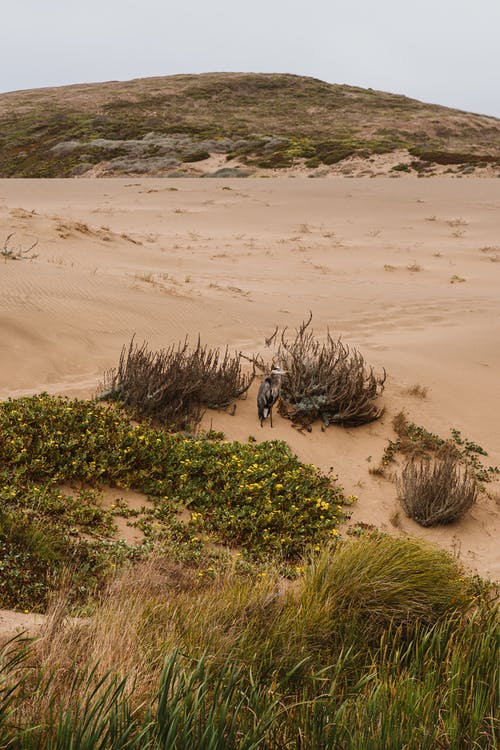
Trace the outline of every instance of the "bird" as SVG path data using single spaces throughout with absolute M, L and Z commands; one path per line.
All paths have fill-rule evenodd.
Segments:
M 278 399 L 280 395 L 282 379 L 282 375 L 287 372 L 281 368 L 274 366 L 269 374 L 260 385 L 258 392 L 257 398 L 258 416 L 260 420 L 261 428 L 264 421 L 269 415 L 271 427 L 273 426 L 272 419 L 272 408 Z

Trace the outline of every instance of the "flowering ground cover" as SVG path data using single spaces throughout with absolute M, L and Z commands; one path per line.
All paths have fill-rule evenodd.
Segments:
M 206 541 L 234 548 L 251 564 L 278 558 L 284 567 L 297 561 L 309 547 L 319 546 L 338 535 L 337 526 L 345 517 L 345 505 L 351 502 L 332 478 L 321 474 L 314 466 L 301 463 L 284 442 L 230 443 L 211 433 L 194 436 L 171 434 L 148 423 L 132 424 L 126 412 L 115 407 L 104 407 L 90 401 L 64 399 L 45 394 L 0 403 L 0 605 L 22 608 L 43 607 L 61 572 L 69 568 L 76 599 L 85 599 L 113 568 L 125 560 L 166 551 L 179 559 L 200 561 Z M 136 489 L 149 497 L 153 504 L 139 512 L 120 502 L 113 509 L 103 506 L 100 489 L 105 486 Z M 133 519 L 144 533 L 144 542 L 136 547 L 116 539 L 114 519 L 118 514 Z M 188 522 L 179 521 L 178 512 L 188 509 Z M 63 489 L 69 485 L 77 489 L 70 494 Z

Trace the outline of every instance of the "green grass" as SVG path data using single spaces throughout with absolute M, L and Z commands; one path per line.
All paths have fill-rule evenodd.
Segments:
M 18 640 L 8 643 L 0 657 L 0 746 L 12 748 L 152 748 L 282 748 L 366 750 L 409 747 L 415 750 L 497 748 L 499 672 L 498 613 L 490 586 L 465 576 L 448 554 L 412 541 L 370 535 L 335 546 L 306 562 L 304 573 L 285 593 L 276 590 L 277 578 L 252 582 L 231 573 L 202 584 L 167 573 L 161 588 L 158 567 L 123 576 L 109 590 L 92 619 L 71 626 L 60 624 L 32 647 Z
M 372 532 L 341 540 L 336 530 L 347 500 L 338 486 L 310 465 L 301 464 L 283 442 L 229 443 L 213 432 L 191 438 L 166 432 L 146 423 L 132 424 L 125 411 L 89 402 L 39 395 L 0 403 L 0 588 L 2 603 L 24 608 L 50 603 L 47 623 L 34 643 L 18 637 L 0 647 L 0 747 L 12 750 L 160 750 L 164 748 L 343 750 L 436 750 L 495 750 L 498 746 L 499 653 L 497 592 L 492 585 L 468 574 L 450 554 L 424 542 Z M 118 513 L 133 520 L 135 511 L 123 504 L 107 509 L 100 502 L 100 487 L 131 487 L 151 497 L 152 505 L 139 516 L 146 540 L 137 550 L 112 540 L 113 523 Z M 408 443 L 430 450 L 443 439 L 400 419 Z M 219 562 L 203 553 L 204 539 L 239 546 L 240 556 Z M 452 441 L 465 457 L 476 457 L 485 451 L 455 430 Z M 93 594 L 92 616 L 67 621 L 77 601 L 86 601 Z M 187 524 L 176 519 L 176 511 L 187 506 L 192 514 Z M 79 492 L 63 488 L 78 482 Z

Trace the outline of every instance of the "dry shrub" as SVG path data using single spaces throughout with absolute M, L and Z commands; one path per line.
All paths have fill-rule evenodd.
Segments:
M 279 410 L 281 415 L 306 428 L 319 417 L 325 425 L 336 424 L 347 426 L 358 426 L 378 419 L 384 411 L 373 402 L 383 392 L 386 376 L 385 369 L 381 376 L 375 374 L 372 368 L 366 366 L 363 356 L 356 350 L 345 345 L 340 338 L 334 339 L 328 331 L 326 342 L 320 342 L 309 327 L 312 319 L 312 315 L 301 325 L 292 340 L 285 338 L 286 328 L 282 333 L 276 359 L 287 374 L 283 380 Z
M 418 398 L 425 399 L 427 396 L 428 388 L 420 385 L 421 384 L 416 384 L 411 386 L 406 389 L 406 394 L 414 396 Z
M 123 347 L 117 368 L 106 373 L 100 399 L 114 399 L 131 408 L 140 418 L 148 418 L 177 430 L 190 429 L 200 421 L 205 408 L 224 408 L 247 391 L 256 373 L 244 375 L 241 370 L 240 355 L 230 354 L 227 348 L 223 352 L 203 346 L 199 339 L 195 348 L 191 348 L 187 341 L 156 351 L 150 351 L 146 342 L 139 346 L 132 340 L 128 348 Z
M 453 522 L 462 516 L 476 502 L 478 491 L 477 484 L 468 469 L 463 467 L 452 453 L 447 453 L 443 458 L 412 460 L 407 462 L 397 483 L 399 499 L 406 514 L 425 527 Z

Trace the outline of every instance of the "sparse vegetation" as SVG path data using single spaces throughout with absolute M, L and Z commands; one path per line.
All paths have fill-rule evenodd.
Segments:
M 406 393 L 421 399 L 427 398 L 428 388 L 420 385 L 421 384 L 416 384 L 411 386 L 406 389 Z
M 433 460 L 425 459 L 408 461 L 404 467 L 400 478 L 397 483 L 400 502 L 407 515 L 425 527 L 450 523 L 459 519 L 470 509 L 477 499 L 478 491 L 477 483 L 470 472 L 455 455 L 449 453 L 441 459 L 437 458 Z
M 23 248 L 20 244 L 16 247 L 12 246 L 11 241 L 14 236 L 14 233 L 10 233 L 6 238 L 0 251 L 0 256 L 4 258 L 5 262 L 8 260 L 32 260 L 38 257 L 38 254 L 33 253 L 34 248 L 38 245 L 38 239 L 33 242 L 30 246 Z
M 408 264 L 407 269 L 412 272 L 419 272 L 423 269 L 422 268 L 416 261 L 411 262 L 413 263 Z
M 409 460 L 434 458 L 432 457 L 442 458 L 449 455 L 461 462 L 464 466 L 469 467 L 480 488 L 482 483 L 491 481 L 495 476 L 500 474 L 500 469 L 495 466 L 484 466 L 478 457 L 488 455 L 484 448 L 472 441 L 462 437 L 460 431 L 455 428 L 451 428 L 451 437 L 447 440 L 408 420 L 407 416 L 402 410 L 394 418 L 392 424 L 397 436 L 397 441 L 389 440 L 379 465 L 370 469 L 370 473 L 378 474 L 383 476 L 387 467 L 394 462 L 399 453 Z

